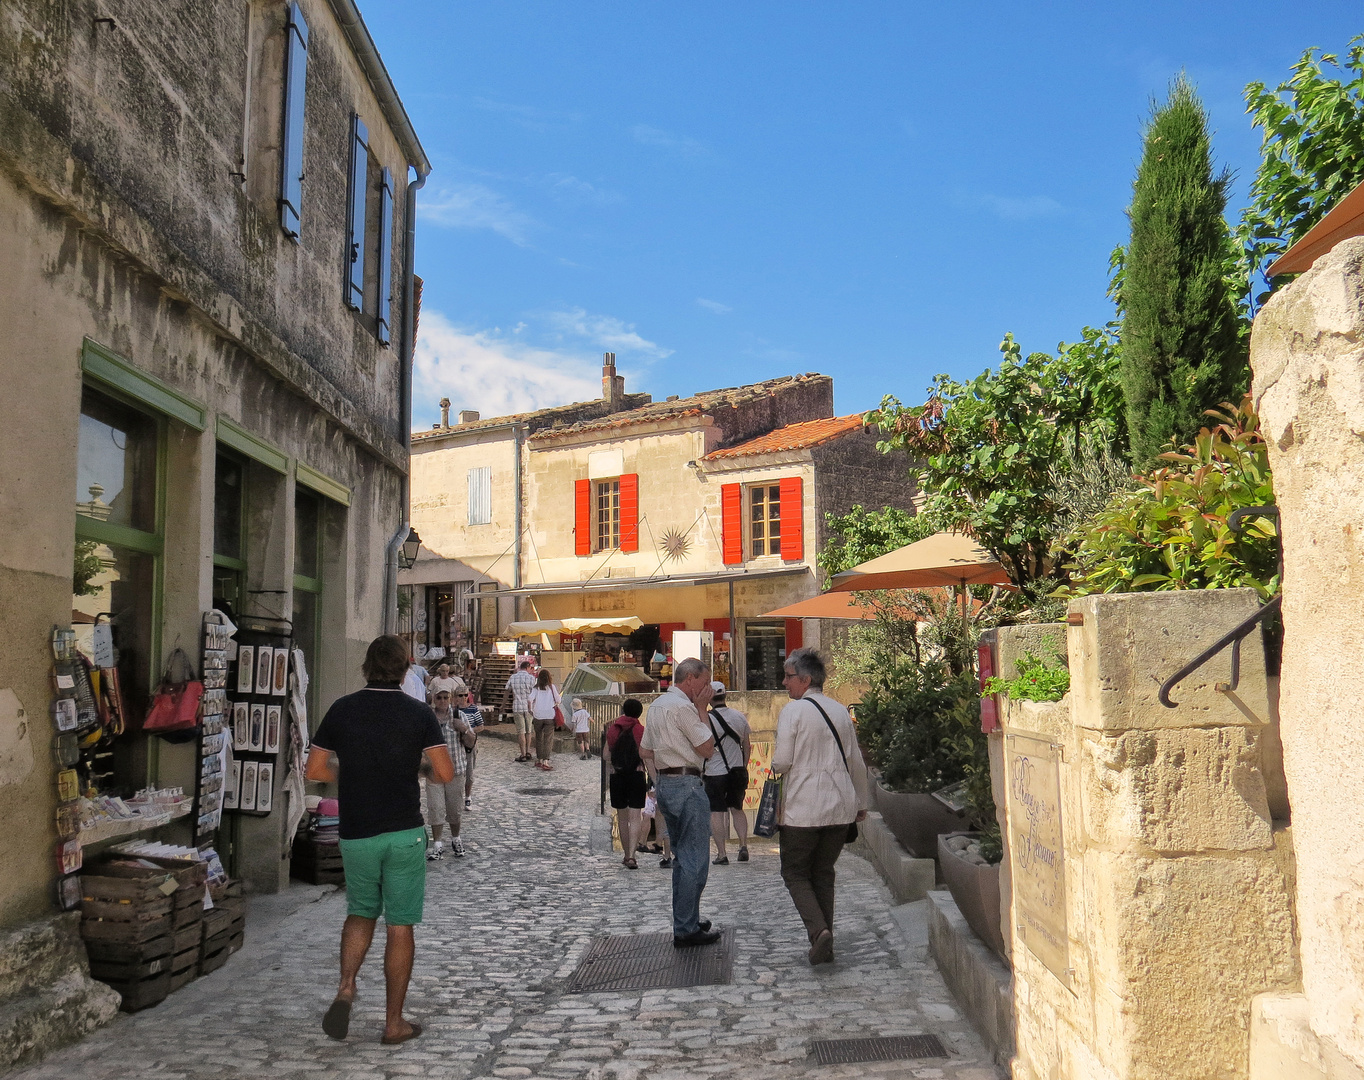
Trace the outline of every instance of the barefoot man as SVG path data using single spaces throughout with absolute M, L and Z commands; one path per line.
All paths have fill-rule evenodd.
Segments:
M 419 770 L 424 753 L 435 781 L 448 785 L 456 776 L 446 740 L 430 707 L 404 693 L 401 687 L 407 668 L 407 648 L 397 636 L 387 635 L 371 641 L 363 666 L 366 688 L 337 700 L 329 709 L 312 742 L 305 772 L 309 780 L 339 783 L 340 845 L 345 873 L 348 911 L 342 934 L 341 973 L 337 996 L 323 1019 L 323 1031 L 333 1039 L 345 1039 L 356 991 L 356 977 L 371 943 L 378 917 L 384 915 L 386 926 L 384 965 L 387 1009 L 382 1044 L 395 1045 L 421 1035 L 421 1027 L 404 1019 L 402 1013 L 414 959 L 414 925 L 422 919 L 425 882 L 425 835 L 420 807 Z

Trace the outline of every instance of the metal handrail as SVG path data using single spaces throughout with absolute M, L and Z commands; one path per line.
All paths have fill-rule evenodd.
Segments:
M 1232 648 L 1232 669 L 1230 682 L 1216 684 L 1216 690 L 1234 692 L 1239 684 L 1240 644 L 1262 620 L 1281 608 L 1282 596 L 1281 592 L 1163 682 L 1158 693 L 1158 701 L 1167 708 L 1176 708 L 1179 704 L 1170 700 L 1169 694 L 1173 687 L 1228 647 Z M 1239 532 L 1246 518 L 1263 516 L 1279 518 L 1279 511 L 1276 505 L 1238 508 L 1228 516 L 1227 525 L 1234 532 Z M 1278 578 L 1282 588 L 1283 567 L 1282 544 L 1280 543 Z

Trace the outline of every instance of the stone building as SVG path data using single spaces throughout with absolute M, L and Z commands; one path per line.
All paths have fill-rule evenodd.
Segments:
M 818 621 L 763 618 L 764 614 L 820 592 L 816 558 L 825 541 L 825 513 L 845 513 L 854 505 L 912 507 L 914 490 L 901 461 L 878 454 L 858 415 L 834 417 L 832 378 L 810 373 L 656 402 L 643 395 L 626 395 L 611 354 L 606 354 L 602 399 L 487 421 L 472 414 L 413 436 L 413 523 L 423 538 L 423 555 L 401 581 L 414 585 L 414 631 L 419 646 L 488 648 L 510 621 L 635 615 L 644 625 L 631 646 L 646 649 L 680 629 L 709 630 L 715 634 L 718 673 L 742 689 L 780 689 L 781 659 L 791 648 L 819 642 Z
M 110 611 L 129 733 L 114 739 L 100 784 L 123 794 L 145 786 L 195 788 L 195 744 L 173 745 L 135 731 L 169 651 L 179 644 L 198 666 L 202 614 L 225 604 L 240 618 L 285 619 L 310 668 L 313 713 L 358 684 L 361 651 L 385 621 L 388 552 L 404 535 L 412 295 L 413 200 L 429 164 L 353 0 L 19 3 L 0 2 L 0 318 L 5 392 L 0 399 L 0 788 L 0 934 L 53 912 L 57 841 L 51 740 L 52 630 L 74 626 L 84 643 L 97 616 Z M 217 842 L 250 889 L 274 891 L 288 878 L 283 814 L 227 820 Z M 0 1015 L 25 987 L 0 974 Z M 182 820 L 157 835 L 186 843 L 190 827 Z

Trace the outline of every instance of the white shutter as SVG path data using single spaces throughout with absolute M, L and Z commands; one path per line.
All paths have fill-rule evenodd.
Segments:
M 468 469 L 468 525 L 491 524 L 491 466 Z

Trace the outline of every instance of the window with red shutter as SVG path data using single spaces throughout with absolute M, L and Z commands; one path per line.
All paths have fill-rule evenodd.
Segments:
M 583 479 L 575 481 L 575 524 L 574 528 L 575 544 L 575 555 L 580 556 L 590 555 L 592 551 L 592 485 L 590 480 Z
M 743 563 L 742 492 L 740 484 L 724 484 L 721 488 L 721 519 L 722 559 L 724 566 Z
M 781 556 L 784 561 L 798 561 L 804 559 L 803 526 L 803 480 L 799 477 L 790 477 L 779 480 L 780 489 Z
M 619 505 L 620 526 L 619 531 L 619 549 L 623 552 L 638 552 L 639 528 L 639 506 L 638 493 L 639 479 L 638 474 L 624 474 L 619 479 L 620 500 Z

